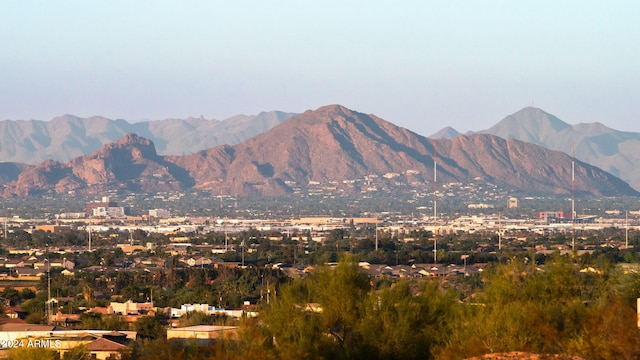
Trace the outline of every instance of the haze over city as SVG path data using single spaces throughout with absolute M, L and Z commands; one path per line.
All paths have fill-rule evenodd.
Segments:
M 299 112 L 334 103 L 377 115 L 425 136 L 450 125 L 462 132 L 485 129 L 505 116 L 529 105 L 539 107 L 570 123 L 598 122 L 623 131 L 640 131 L 638 124 L 640 85 L 636 56 L 640 46 L 640 26 L 636 18 L 640 5 L 636 2 L 539 1 L 530 3 L 490 1 L 474 2 L 406 2 L 399 6 L 391 3 L 351 2 L 218 2 L 196 1 L 187 4 L 165 1 L 113 2 L 103 3 L 74 1 L 60 2 L 6 1 L 0 16 L 1 73 L 0 94 L 0 119 L 30 119 L 47 120 L 66 113 L 82 116 L 100 115 L 134 121 L 195 116 L 218 119 L 273 110 Z
M 611 360 L 640 358 L 640 176 L 639 73 L 640 27 L 637 1 L 605 2 L 407 1 L 398 5 L 386 2 L 194 1 L 39 2 L 7 0 L 0 14 L 0 358 L 160 360 L 201 359 L 418 359 L 451 360 L 508 359 Z

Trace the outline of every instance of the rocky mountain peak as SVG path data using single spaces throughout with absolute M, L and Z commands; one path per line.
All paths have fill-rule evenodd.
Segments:
M 141 137 L 134 133 L 127 133 L 120 139 L 112 143 L 113 144 L 117 146 L 124 145 L 141 145 L 148 146 L 153 144 L 151 140 Z
M 463 135 L 462 134 L 453 128 L 449 126 L 448 126 L 428 137 L 431 139 L 452 139 L 461 135 Z
M 525 141 L 533 142 L 533 138 L 527 139 L 532 134 L 555 132 L 571 129 L 571 125 L 561 120 L 555 116 L 535 107 L 526 107 L 506 117 L 501 121 L 484 132 L 487 132 L 505 138 L 516 138 Z
M 129 155 L 134 159 L 140 159 L 145 158 L 150 159 L 154 159 L 158 158 L 154 143 L 151 140 L 141 137 L 134 133 L 129 133 L 120 139 L 114 142 L 105 145 L 95 153 L 88 155 L 94 157 L 103 158 L 113 156 Z

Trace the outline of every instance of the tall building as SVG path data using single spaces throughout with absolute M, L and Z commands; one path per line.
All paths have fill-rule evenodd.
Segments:
M 92 215 L 98 217 L 103 217 L 120 218 L 125 217 L 125 210 L 123 207 L 119 207 L 115 206 L 116 207 L 98 207 L 94 209 L 93 210 Z
M 93 201 L 86 203 L 85 210 L 85 212 L 87 216 L 91 216 L 94 214 L 94 210 L 98 208 L 114 208 L 118 206 L 116 202 L 111 202 L 108 196 L 104 196 L 101 201 Z
M 36 230 L 39 230 L 47 232 L 56 233 L 64 233 L 71 232 L 72 230 L 71 226 L 65 225 L 59 225 L 55 224 L 57 225 L 36 225 Z
M 153 209 L 148 211 L 148 215 L 151 217 L 160 219 L 161 218 L 168 218 L 171 216 L 169 211 L 165 209 Z
M 507 208 L 511 209 L 515 209 L 518 208 L 519 204 L 519 202 L 518 198 L 512 197 L 511 197 L 508 199 Z

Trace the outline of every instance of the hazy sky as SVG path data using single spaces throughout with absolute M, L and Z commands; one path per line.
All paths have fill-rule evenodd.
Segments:
M 0 3 L 0 119 L 48 119 L 67 113 L 83 116 L 99 115 L 131 121 L 193 116 L 222 119 L 239 114 L 252 114 L 272 110 L 300 112 L 336 102 L 359 112 L 371 113 L 425 136 L 451 125 L 461 132 L 484 129 L 526 106 L 537 106 L 571 124 L 598 121 L 616 129 L 640 132 L 640 1 L 424 1 L 180 1 L 47 1 L 5 0 Z

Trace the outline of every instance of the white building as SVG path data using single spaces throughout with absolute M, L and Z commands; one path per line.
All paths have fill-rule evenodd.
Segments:
M 104 217 L 121 218 L 125 217 L 125 212 L 124 207 L 97 207 L 93 209 L 92 215 L 95 217 Z
M 165 209 L 153 209 L 148 211 L 148 215 L 151 217 L 160 218 L 166 219 L 171 217 L 170 211 L 169 211 Z

